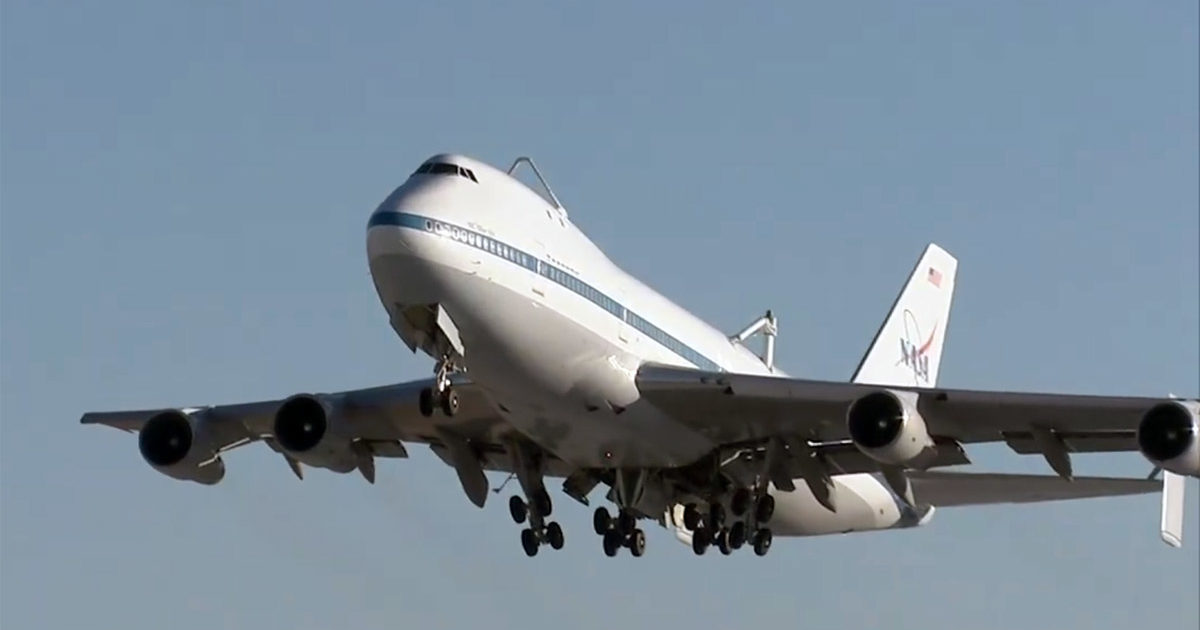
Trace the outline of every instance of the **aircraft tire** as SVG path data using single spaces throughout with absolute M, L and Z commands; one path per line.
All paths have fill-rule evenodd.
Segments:
M 634 557 L 641 557 L 645 552 L 646 540 L 644 531 L 640 529 L 635 529 L 630 539 L 629 546 L 631 553 Z
M 528 506 L 521 497 L 515 495 L 510 497 L 509 504 L 510 514 L 515 523 L 520 524 L 524 523 L 528 514 Z
M 537 555 L 539 544 L 536 534 L 533 529 L 524 529 L 521 533 L 521 540 L 522 546 L 527 556 L 532 557 Z
M 459 398 L 457 393 L 454 389 L 450 388 L 443 393 L 441 402 L 444 414 L 451 417 L 456 415 L 459 409 Z
M 694 531 L 700 525 L 701 516 L 699 511 L 694 503 L 688 503 L 685 507 L 683 515 L 683 523 L 686 529 Z
M 769 494 L 764 494 L 757 502 L 755 510 L 755 519 L 758 524 L 764 524 L 768 523 L 774 514 L 775 506 L 775 499 Z
M 549 493 L 543 488 L 534 492 L 531 498 L 531 502 L 539 515 L 546 517 L 550 515 L 552 511 L 552 502 Z
M 564 534 L 560 525 L 556 522 L 550 522 L 546 528 L 546 537 L 548 542 L 553 549 L 558 550 L 562 549 L 564 545 Z
M 616 556 L 622 544 L 622 536 L 614 530 L 610 530 L 603 536 L 603 547 L 605 555 L 609 557 L 613 557 Z
M 773 537 L 770 529 L 766 528 L 762 528 L 755 533 L 754 537 L 753 546 L 755 554 L 761 557 L 766 555 L 771 546 Z
M 729 529 L 728 536 L 731 549 L 736 550 L 740 549 L 746 542 L 746 527 L 743 522 L 738 521 L 733 523 Z
M 709 510 L 707 526 L 713 531 L 719 531 L 724 524 L 725 518 L 725 511 L 723 507 L 720 503 L 712 503 Z
M 593 520 L 594 531 L 597 535 L 604 536 L 612 527 L 612 518 L 608 511 L 605 507 L 601 506 L 594 511 Z

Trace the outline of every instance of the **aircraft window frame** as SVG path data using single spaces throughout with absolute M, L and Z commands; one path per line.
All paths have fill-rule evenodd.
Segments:
M 462 177 L 475 183 L 479 182 L 472 170 L 457 164 L 449 162 L 426 162 L 418 167 L 413 173 L 413 175 L 421 174 L 438 175 L 450 175 Z

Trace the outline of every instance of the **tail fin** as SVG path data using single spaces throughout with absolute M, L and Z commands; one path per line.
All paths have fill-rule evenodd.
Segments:
M 956 279 L 957 261 L 951 254 L 932 242 L 927 247 L 855 372 L 852 382 L 888 386 L 934 387 L 936 384 Z

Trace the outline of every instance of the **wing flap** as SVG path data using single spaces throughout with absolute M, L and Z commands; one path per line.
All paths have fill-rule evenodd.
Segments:
M 1054 475 L 1038 475 L 991 473 L 972 473 L 933 471 L 926 472 L 910 471 L 909 474 L 917 501 L 941 507 L 1025 503 L 1143 494 L 1159 491 L 1161 483 L 1155 480 L 1099 477 L 1077 477 L 1071 482 Z
M 1137 450 L 1136 431 L 1066 432 L 1055 432 L 1055 436 L 1061 441 L 1067 452 L 1081 453 L 1121 452 Z M 1009 447 L 1018 454 L 1043 454 L 1033 433 L 1025 431 L 1006 431 L 1001 433 Z

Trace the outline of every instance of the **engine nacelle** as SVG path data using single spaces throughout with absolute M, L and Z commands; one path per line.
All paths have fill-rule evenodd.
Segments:
M 928 458 L 934 455 L 934 441 L 928 433 L 925 422 L 916 407 L 917 394 L 910 392 L 900 392 L 882 390 L 864 396 L 853 402 L 847 411 L 847 429 L 854 444 L 864 454 L 881 463 L 921 469 Z
M 355 469 L 358 462 L 351 445 L 352 440 L 341 430 L 344 423 L 337 402 L 324 396 L 308 394 L 299 394 L 289 398 L 280 406 L 275 415 L 273 429 L 275 440 L 292 458 L 309 465 L 344 473 Z
M 1184 476 L 1200 477 L 1200 402 L 1176 400 L 1157 404 L 1144 414 L 1137 429 L 1137 442 L 1139 450 L 1149 461 L 1165 470 Z
M 208 485 L 214 484 L 222 480 L 225 474 L 224 463 L 203 435 L 203 417 L 185 413 L 179 410 L 171 410 L 158 413 L 149 419 L 140 430 L 138 440 L 139 449 L 146 462 L 159 472 L 176 479 L 193 481 Z

